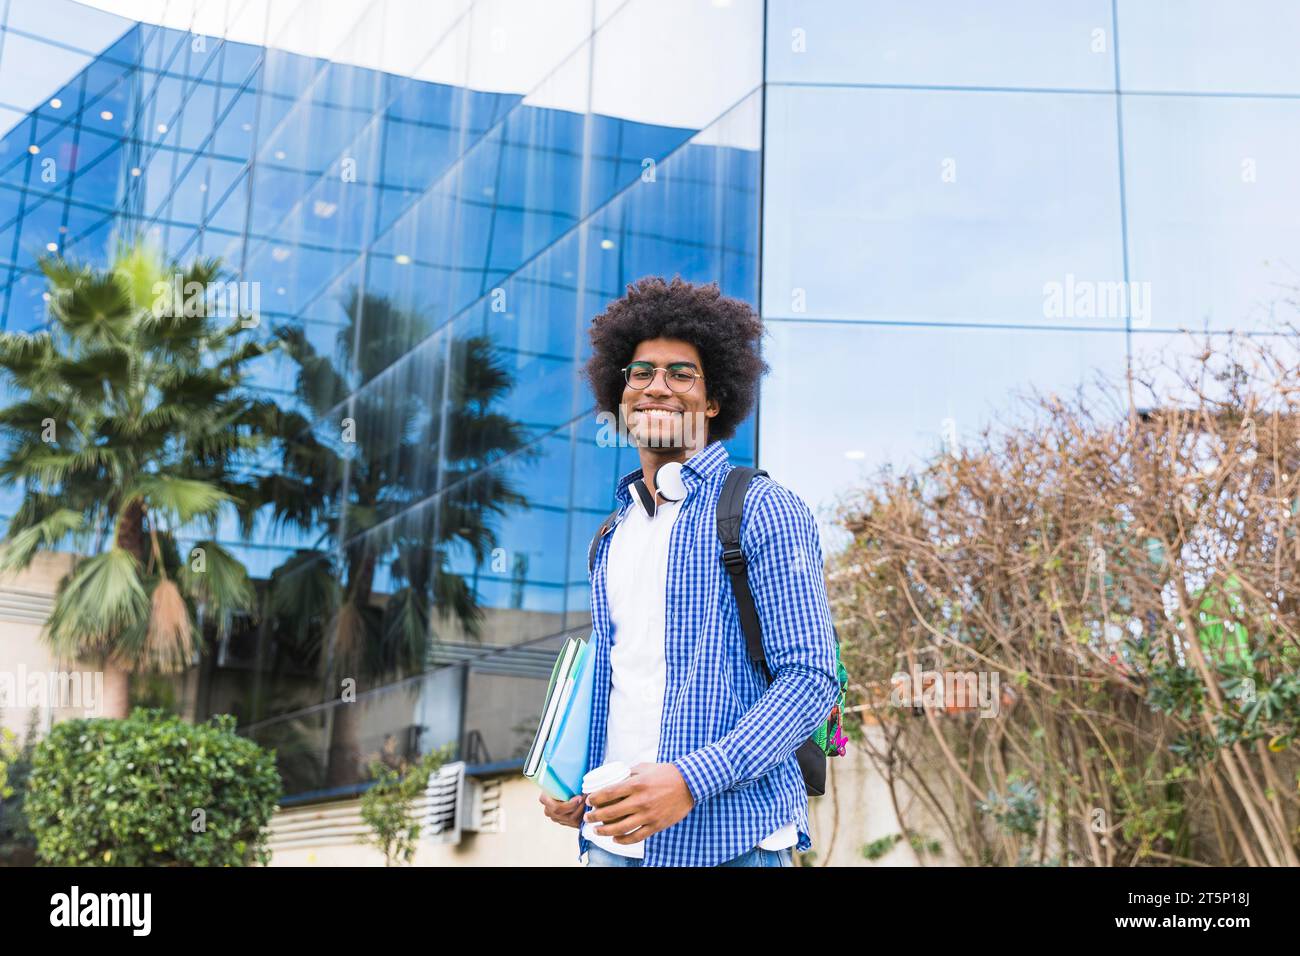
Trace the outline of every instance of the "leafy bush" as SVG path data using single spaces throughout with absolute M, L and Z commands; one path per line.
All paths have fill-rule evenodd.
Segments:
M 0 800 L 12 795 L 12 789 L 8 787 L 9 767 L 18 758 L 19 752 L 16 742 L 16 735 L 6 728 L 0 726 Z
M 16 737 L 9 730 L 0 728 L 0 866 L 28 866 L 34 861 L 35 843 L 23 809 L 33 753 L 37 740 L 37 715 L 34 709 L 29 718 L 25 739 L 21 747 L 16 744 Z
M 218 715 L 206 724 L 189 724 L 160 710 L 135 709 L 127 720 L 79 719 L 57 723 L 35 750 L 26 801 L 27 818 L 36 838 L 38 861 L 53 865 L 170 866 L 196 865 L 233 866 L 270 862 L 265 831 L 282 789 L 272 753 L 235 733 L 233 715 Z

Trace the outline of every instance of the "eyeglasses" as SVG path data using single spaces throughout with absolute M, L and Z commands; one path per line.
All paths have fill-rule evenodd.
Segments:
M 703 378 L 702 374 L 696 371 L 690 363 L 674 363 L 666 368 L 656 367 L 649 362 L 640 361 L 632 363 L 622 369 L 626 382 L 631 388 L 642 390 L 650 385 L 658 371 L 665 371 L 665 380 L 670 390 L 676 393 L 683 393 L 689 391 L 698 379 Z

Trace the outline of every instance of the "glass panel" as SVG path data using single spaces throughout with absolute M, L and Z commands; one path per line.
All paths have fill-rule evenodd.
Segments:
M 106 262 L 110 253 L 110 240 L 116 220 L 114 216 L 88 210 L 74 208 L 69 217 L 76 219 L 90 221 L 90 225 L 78 228 L 70 227 L 69 232 L 65 239 L 65 254 L 83 261 Z
M 209 186 L 209 165 L 205 158 L 182 154 L 179 158 L 178 181 L 174 183 L 170 211 L 170 216 L 174 221 L 189 224 L 197 224 L 202 222 Z
M 1294 39 L 1300 32 L 1300 7 L 1288 0 L 1249 0 L 1230 4 L 1209 0 L 1116 0 L 1120 35 L 1121 82 L 1124 90 L 1146 91 L 1227 92 L 1273 94 L 1300 93 L 1300 72 L 1297 68 Z
M 256 92 L 250 89 L 240 91 L 222 90 L 220 98 L 218 112 L 219 119 L 211 147 L 215 153 L 243 161 L 252 155 L 254 124 L 256 120 Z
M 187 88 L 188 97 L 177 118 L 179 125 L 180 146 L 185 149 L 192 150 L 198 149 L 208 140 L 213 130 L 217 97 L 216 87 L 208 83 L 194 83 Z
M 886 0 L 768 0 L 768 82 L 986 86 L 1032 88 L 1114 89 L 1111 0 L 987 0 L 976 5 L 959 0 L 912 0 L 906 4 Z M 1127 30 L 1122 37 L 1127 52 Z
M 1123 280 L 1123 271 L 1114 101 L 1108 96 L 773 87 L 768 93 L 766 162 L 764 312 L 767 316 L 928 322 L 1123 327 L 1123 315 L 1078 315 L 1057 306 L 1050 291 L 1076 279 L 1097 283 Z
M 1170 328 L 1261 329 L 1278 320 L 1277 308 L 1296 284 L 1289 251 L 1300 245 L 1300 224 L 1294 212 L 1300 205 L 1300 187 L 1291 173 L 1300 163 L 1300 103 L 1293 99 L 1126 96 L 1124 114 L 1130 275 L 1148 292 L 1149 308 L 1133 320 L 1136 327 Z

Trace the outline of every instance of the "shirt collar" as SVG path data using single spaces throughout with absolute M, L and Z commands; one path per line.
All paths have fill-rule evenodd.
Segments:
M 689 496 L 693 489 L 724 467 L 729 460 L 728 452 L 720 440 L 715 440 L 693 454 L 683 462 L 682 477 Z M 619 480 L 616 491 L 616 497 L 620 506 L 628 504 L 632 501 L 629 486 L 643 475 L 643 469 L 639 468 L 622 476 Z

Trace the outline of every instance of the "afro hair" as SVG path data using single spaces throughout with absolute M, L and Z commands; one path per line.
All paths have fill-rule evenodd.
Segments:
M 755 404 L 760 376 L 770 370 L 756 347 L 763 333 L 762 320 L 745 301 L 723 296 L 717 283 L 694 284 L 675 276 L 670 283 L 661 277 L 649 276 L 628 285 L 626 294 L 608 305 L 605 311 L 593 319 L 588 333 L 594 350 L 583 371 L 597 402 L 597 411 L 617 414 L 626 383 L 621 369 L 631 360 L 640 342 L 664 337 L 688 342 L 697 348 L 701 356 L 707 398 L 717 400 L 720 412 L 709 421 L 707 441 L 730 439 Z

